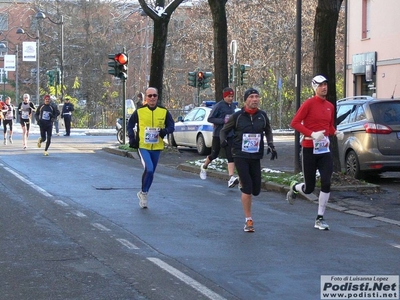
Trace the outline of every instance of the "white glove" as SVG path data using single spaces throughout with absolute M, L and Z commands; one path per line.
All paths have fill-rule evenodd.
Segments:
M 311 135 L 312 138 L 317 141 L 321 141 L 324 137 L 324 134 L 325 130 L 323 130 L 321 131 L 313 132 Z
M 344 133 L 340 131 L 335 131 L 335 134 L 338 140 L 343 140 L 344 136 Z

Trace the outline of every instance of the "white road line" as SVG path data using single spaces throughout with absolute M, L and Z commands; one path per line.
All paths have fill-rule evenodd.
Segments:
M 83 213 L 79 211 L 73 211 L 72 213 L 79 217 L 85 217 L 87 216 Z
M 123 245 L 129 249 L 140 249 L 137 246 L 125 239 L 119 238 L 121 239 L 117 239 L 117 241 L 121 243 Z
M 148 257 L 147 259 L 155 264 L 172 275 L 179 279 L 188 285 L 192 287 L 208 298 L 214 300 L 227 300 L 215 292 L 214 292 L 209 289 L 195 280 L 181 272 L 175 268 L 169 265 L 163 261 L 157 258 L 152 257 Z
M 91 223 L 92 226 L 102 231 L 110 231 L 112 230 L 108 228 L 101 224 L 97 223 Z
M 43 189 L 37 186 L 33 183 L 21 176 L 20 175 L 9 168 L 8 167 L 4 167 L 4 169 L 11 173 L 19 179 L 36 190 L 40 193 L 47 197 L 52 197 L 52 195 Z
M 61 200 L 55 200 L 54 202 L 59 205 L 64 207 L 68 207 L 69 205 L 63 201 Z
M 400 244 L 389 244 L 392 246 L 396 248 L 400 249 Z

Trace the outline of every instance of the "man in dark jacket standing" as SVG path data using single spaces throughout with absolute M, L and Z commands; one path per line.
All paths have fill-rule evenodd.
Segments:
M 51 143 L 52 132 L 53 124 L 55 120 L 60 113 L 57 107 L 54 103 L 51 103 L 50 95 L 44 95 L 44 102 L 37 109 L 35 115 L 38 126 L 39 124 L 41 137 L 39 137 L 37 144 L 38 148 L 41 148 L 41 143 L 46 142 L 44 154 L 45 156 L 49 155 L 47 151 Z
M 241 186 L 241 199 L 245 217 L 245 221 L 244 232 L 254 232 L 253 222 L 251 214 L 252 195 L 256 196 L 260 194 L 261 188 L 261 162 L 264 152 L 264 134 L 268 143 L 269 151 L 272 154 L 271 159 L 277 158 L 277 153 L 273 144 L 273 135 L 269 120 L 266 113 L 258 108 L 260 100 L 259 93 L 255 88 L 250 88 L 245 91 L 244 97 L 245 105 L 242 109 L 231 116 L 220 132 L 221 148 L 227 144 L 227 135 L 233 129 L 234 134 L 233 138 L 232 153 L 235 165 L 239 175 Z
M 72 115 L 72 111 L 74 111 L 74 106 L 71 102 L 70 104 L 70 98 L 66 97 L 65 100 L 62 110 L 61 117 L 62 119 L 63 117 L 66 131 L 67 132 L 63 135 L 66 136 L 70 136 L 71 123 Z

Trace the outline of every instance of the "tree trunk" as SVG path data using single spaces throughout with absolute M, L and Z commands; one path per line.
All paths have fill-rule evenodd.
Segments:
M 336 33 L 340 9 L 343 0 L 332 0 L 328 1 L 324 0 L 318 0 L 318 5 L 316 9 L 314 28 L 314 50 L 313 65 L 315 75 L 320 74 L 325 76 L 328 80 L 328 94 L 327 98 L 334 106 L 336 112 L 336 82 L 335 78 L 336 74 L 335 63 L 335 53 Z M 331 140 L 331 149 L 333 158 L 334 170 L 336 172 L 340 171 L 340 165 L 338 149 L 338 145 L 336 137 L 332 137 Z
M 175 0 L 169 3 L 164 11 L 165 0 L 157 0 L 154 8 L 150 8 L 147 4 L 145 0 L 138 0 L 143 10 L 154 22 L 153 43 L 152 47 L 151 62 L 149 86 L 154 87 L 158 89 L 158 104 L 161 105 L 162 103 L 163 78 L 164 72 L 165 53 L 168 33 L 168 25 L 172 14 L 183 0 Z M 161 8 L 162 13 L 159 13 L 156 9 Z
M 225 7 L 227 0 L 208 0 L 209 5 L 211 10 L 213 21 L 213 34 L 214 56 L 214 72 L 213 72 L 215 80 L 215 101 L 219 101 L 222 100 L 222 91 L 224 88 L 229 86 L 228 78 L 228 74 L 227 31 L 227 26 L 226 11 Z

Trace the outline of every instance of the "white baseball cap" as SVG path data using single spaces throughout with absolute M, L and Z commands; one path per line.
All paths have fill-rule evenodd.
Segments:
M 316 90 L 319 85 L 320 84 L 324 82 L 327 82 L 328 81 L 325 77 L 321 75 L 318 75 L 314 77 L 311 82 L 312 87 L 315 92 Z

